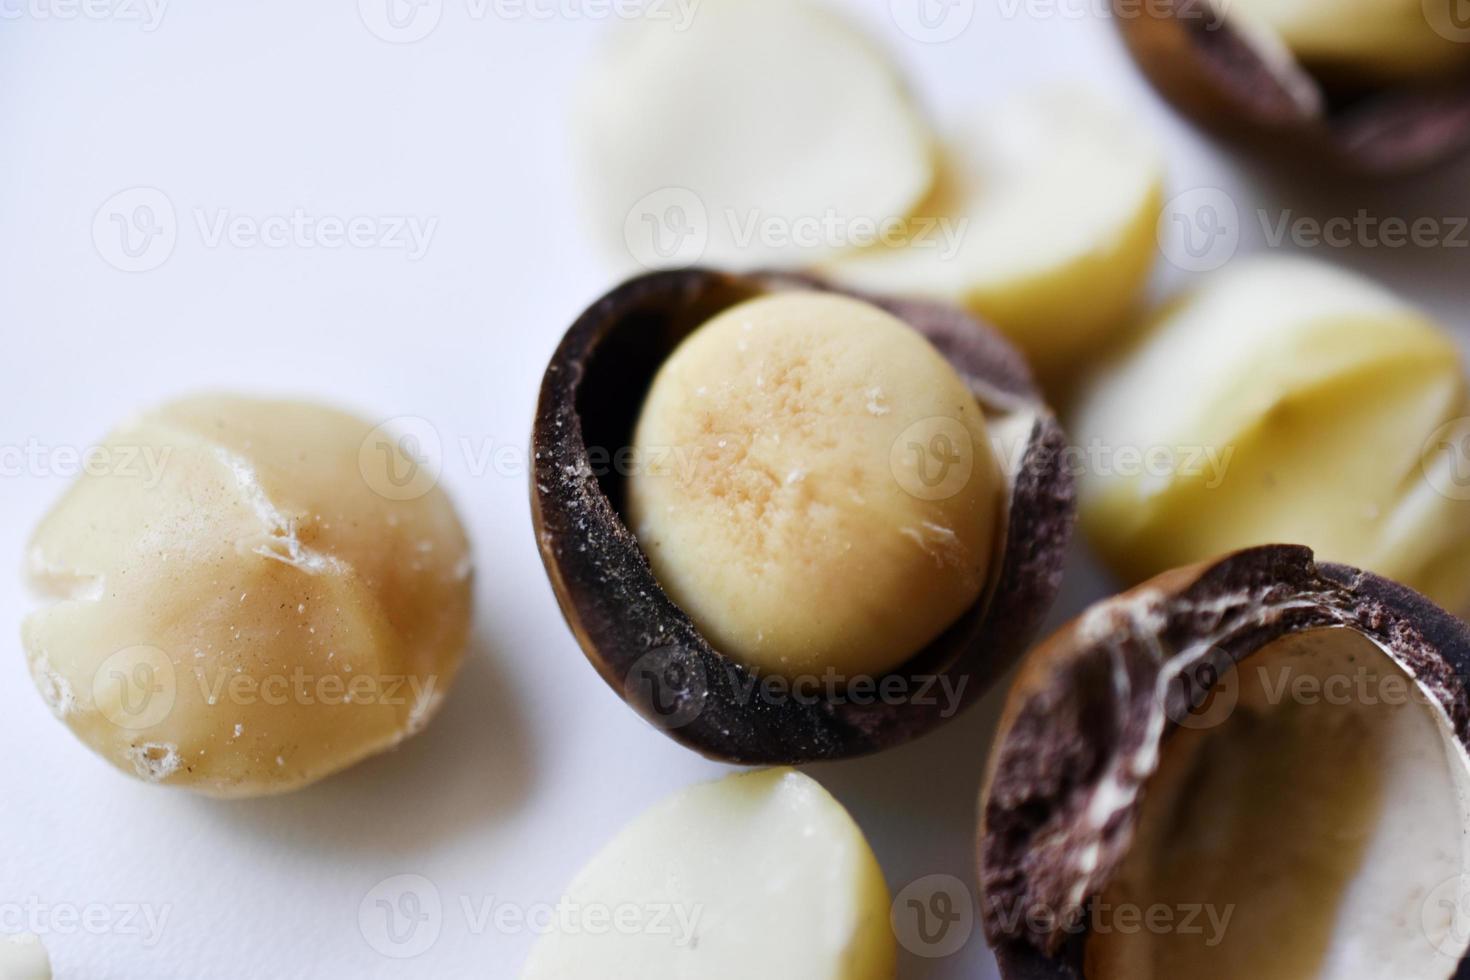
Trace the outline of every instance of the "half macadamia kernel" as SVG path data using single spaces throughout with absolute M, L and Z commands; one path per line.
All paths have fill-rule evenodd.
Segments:
M 622 24 L 607 49 L 591 61 L 574 108 L 577 154 L 594 229 L 624 266 L 677 267 L 703 261 L 738 268 L 810 264 L 852 246 L 852 229 L 906 216 L 934 183 L 933 139 L 898 72 L 875 41 L 833 9 L 809 0 L 703 0 L 687 9 L 687 19 L 653 13 Z
M 1161 311 L 1130 348 L 1102 368 L 1076 405 L 1070 425 L 1087 462 L 1080 483 L 1082 526 L 1103 560 L 1130 585 L 1168 569 L 1245 547 L 1281 541 L 1302 542 L 1327 559 L 1353 564 L 1406 583 L 1457 612 L 1470 603 L 1470 497 L 1460 481 L 1464 424 L 1469 411 L 1461 354 L 1452 338 L 1425 315 L 1373 282 L 1326 264 L 1298 259 L 1271 258 L 1234 263 Z
M 1151 136 L 1135 118 L 1082 85 L 1055 84 L 1009 97 L 987 111 L 975 113 L 947 142 L 936 190 L 919 206 L 895 244 L 848 253 L 822 267 L 835 280 L 885 295 L 906 295 L 960 305 L 998 328 L 1021 349 L 1048 388 L 1066 381 L 1107 346 L 1141 298 L 1157 255 L 1156 228 L 1164 181 L 1163 156 Z
M 1092 608 L 1029 655 L 1008 699 L 992 754 L 982 804 L 980 871 L 986 931 L 1008 979 L 1167 980 L 1185 975 L 1234 980 L 1363 980 L 1388 976 L 1446 980 L 1462 975 L 1470 942 L 1470 847 L 1470 697 L 1470 628 L 1404 586 L 1346 566 L 1316 563 L 1309 549 L 1273 545 L 1172 572 Z
M 697 269 L 652 274 L 626 283 L 593 305 L 568 332 L 546 372 L 534 430 L 533 512 L 542 556 L 563 611 L 589 660 L 631 705 L 670 736 L 712 757 L 750 764 L 791 763 L 864 754 L 904 742 L 940 724 L 978 696 L 1024 649 L 1055 595 L 1072 520 L 1072 484 L 1062 464 L 1063 437 L 1030 381 L 1024 362 L 1006 343 L 959 311 L 927 303 L 889 301 L 842 292 L 814 279 L 774 274 L 738 276 Z
M 727 980 L 763 976 L 795 980 L 892 980 L 896 975 L 896 941 L 889 923 L 890 898 L 883 874 L 861 830 L 844 808 L 815 781 L 789 768 L 734 775 L 685 790 L 651 808 L 620 832 L 578 875 L 556 907 L 562 911 L 534 948 L 521 980 L 566 980 L 595 977 L 626 977 L 641 980 Z M 584 925 L 616 914 L 628 925 L 603 930 Z
M 469 546 L 449 499 L 399 438 L 344 412 L 308 403 L 207 395 L 170 403 L 116 429 L 103 444 L 109 459 L 135 461 L 83 475 L 41 523 L 31 542 L 28 571 L 34 589 L 51 601 L 24 621 L 23 640 L 33 679 L 55 714 L 106 761 L 143 780 L 222 797 L 244 797 L 294 790 L 392 746 L 425 726 L 453 681 L 467 640 L 471 605 Z
M 1425 169 L 1459 154 L 1470 144 L 1470 32 L 1456 15 L 1453 0 L 1242 0 L 1164 0 L 1160 3 L 1113 0 L 1114 16 L 1133 55 L 1147 76 L 1172 103 L 1203 125 L 1279 156 L 1298 161 L 1313 174 L 1325 167 L 1368 175 L 1396 175 Z

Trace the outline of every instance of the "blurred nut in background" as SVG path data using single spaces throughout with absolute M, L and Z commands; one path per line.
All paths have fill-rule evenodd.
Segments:
M 1082 85 L 1054 86 L 1009 97 L 995 109 L 977 115 L 950 140 L 935 193 L 919 207 L 909 225 L 915 232 L 895 247 L 874 247 L 840 257 L 824 268 L 833 278 L 876 292 L 933 299 L 962 306 L 1001 330 L 1023 350 L 1049 391 L 1100 352 L 1135 310 L 1156 259 L 1154 230 L 1162 200 L 1164 170 L 1161 152 L 1137 120 Z
M 627 265 L 630 258 L 648 267 L 710 263 L 741 269 L 808 264 L 848 247 L 850 240 L 871 233 L 869 223 L 906 216 L 933 186 L 935 168 L 933 139 L 898 73 L 875 42 L 840 15 L 808 0 L 702 0 L 690 23 L 646 18 L 625 25 L 586 74 L 573 112 L 582 180 L 595 232 Z
M 1374 283 L 1334 267 L 1305 260 L 1272 258 L 1237 262 L 1161 310 L 1128 351 L 1104 367 L 1080 399 L 1070 428 L 1081 454 L 1080 504 L 1084 531 L 1103 559 L 1124 581 L 1135 583 L 1167 569 L 1260 543 L 1291 542 L 1309 545 L 1323 558 L 1363 567 L 1416 588 L 1452 610 L 1470 605 L 1470 505 L 1463 496 L 1442 492 L 1443 436 L 1467 410 L 1465 377 L 1455 342 L 1426 316 Z
M 1470 29 L 1454 0 L 1233 0 L 1164 0 L 1160 3 L 1112 0 L 1117 22 L 1138 64 L 1166 97 L 1201 124 L 1303 165 L 1313 175 L 1327 167 L 1371 175 L 1396 175 L 1424 169 L 1461 153 L 1470 143 Z
M 1013 97 L 977 115 L 942 146 L 878 47 L 834 12 L 805 0 L 711 0 L 687 29 L 659 21 L 630 26 L 589 73 L 575 114 L 591 214 L 599 235 L 648 268 L 710 263 L 741 270 L 764 268 L 804 269 L 876 294 L 934 300 L 964 308 L 1000 329 L 1023 350 L 1046 390 L 1057 394 L 1133 312 L 1155 262 L 1154 228 L 1162 198 L 1163 164 L 1159 149 L 1134 118 L 1080 84 L 1051 86 Z
M 33 678 L 55 714 L 108 762 L 142 779 L 222 797 L 242 797 L 293 790 L 387 748 L 426 725 L 453 680 L 467 639 L 471 599 L 468 543 L 449 500 L 438 487 L 422 485 L 406 498 L 375 491 L 376 476 L 407 486 L 419 464 L 370 424 L 333 409 L 306 403 L 218 396 L 186 399 L 150 412 L 116 430 L 105 443 L 119 459 L 126 451 L 157 461 L 153 471 L 122 469 L 82 476 L 42 522 L 30 543 L 29 582 L 49 603 L 24 621 L 23 638 Z M 392 472 L 365 473 L 372 459 Z

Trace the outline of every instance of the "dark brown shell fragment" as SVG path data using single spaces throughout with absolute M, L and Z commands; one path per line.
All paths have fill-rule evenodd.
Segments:
M 1276 65 L 1240 30 L 1231 25 L 1227 5 L 1204 0 L 1113 0 L 1114 12 L 1126 44 L 1149 80 L 1178 108 L 1205 127 L 1277 155 L 1290 155 L 1315 167 L 1327 166 L 1349 173 L 1378 176 L 1413 173 L 1450 159 L 1470 146 L 1470 77 L 1432 85 L 1403 85 L 1374 89 L 1345 90 L 1340 83 L 1313 76 L 1294 61 Z
M 1056 595 L 1074 520 L 1074 487 L 1064 461 L 1064 436 L 1036 389 L 1023 359 L 1003 338 L 960 311 L 930 303 L 864 298 L 886 309 L 927 337 L 967 381 L 992 422 L 1031 418 L 1029 441 L 1013 474 L 1004 552 L 992 591 L 904 667 L 874 682 L 887 696 L 851 697 L 821 689 L 794 693 L 715 651 L 661 587 L 623 517 L 624 479 L 605 461 L 618 447 L 630 447 L 640 407 L 657 370 L 684 337 L 714 315 L 739 301 L 789 288 L 839 290 L 816 279 L 782 274 L 735 275 L 699 269 L 650 273 L 621 285 L 591 306 L 568 331 L 547 368 L 534 424 L 533 517 L 541 554 L 565 617 L 589 661 L 630 705 L 676 740 L 713 758 L 743 764 L 791 764 L 861 755 L 906 742 L 947 720 L 956 705 L 936 691 L 957 691 L 960 705 L 970 704 L 1025 651 Z
M 1316 563 L 1310 550 L 1294 546 L 1269 546 L 1244 551 L 1203 565 L 1172 571 L 1089 610 L 1030 653 L 1009 695 L 994 745 L 982 799 L 978 851 L 985 930 L 1007 980 L 1058 980 L 1081 977 L 1088 905 L 1111 883 L 1134 841 L 1142 794 L 1150 773 L 1132 773 L 1133 781 L 1099 819 L 1095 796 L 1104 779 L 1132 769 L 1114 764 L 1158 749 L 1184 718 L 1208 705 L 1212 691 L 1233 666 L 1284 635 L 1318 628 L 1347 627 L 1371 639 L 1432 695 L 1461 743 L 1470 746 L 1470 627 L 1411 590 L 1377 576 L 1340 565 Z M 1170 684 L 1160 706 L 1157 691 L 1167 663 L 1187 651 L 1209 652 Z M 1015 916 L 1006 909 L 1049 909 L 1048 916 Z M 1470 976 L 1470 957 L 1456 974 Z

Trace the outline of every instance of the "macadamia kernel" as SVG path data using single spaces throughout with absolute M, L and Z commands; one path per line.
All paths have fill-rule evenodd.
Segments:
M 47 951 L 37 936 L 28 933 L 0 936 L 0 980 L 51 980 L 53 975 Z
M 1458 0 L 1235 0 L 1229 8 L 1229 16 L 1245 18 L 1253 26 L 1273 31 L 1305 66 L 1329 73 L 1345 81 L 1412 82 L 1441 78 L 1470 70 L 1470 45 L 1465 44 L 1454 8 Z
M 1403 582 L 1453 610 L 1470 604 L 1470 494 L 1464 487 L 1466 387 L 1457 347 L 1433 322 L 1386 291 L 1357 276 L 1314 261 L 1273 259 L 1238 263 L 1163 312 L 1135 347 L 1102 373 L 1079 406 L 1071 428 L 1086 461 L 1080 487 L 1082 524 L 1099 553 L 1129 582 L 1251 545 L 1281 542 L 1306 544 L 1323 559 L 1362 567 Z
M 860 300 L 825 293 L 781 293 L 736 305 L 703 325 L 666 360 L 646 398 L 635 436 L 637 459 L 651 461 L 630 479 L 628 503 L 633 526 L 661 584 L 721 652 L 748 665 L 787 676 L 833 670 L 846 677 L 885 673 L 924 647 L 980 598 L 988 583 L 1005 493 L 981 410 L 963 380 L 924 338 L 887 313 Z
M 897 944 L 889 919 L 891 900 L 883 874 L 862 832 L 844 808 L 818 782 L 790 768 L 741 773 L 685 790 L 651 808 L 620 832 L 579 874 L 558 906 L 587 916 L 599 910 L 637 909 L 649 919 L 623 928 L 588 929 L 570 915 L 556 919 L 534 948 L 520 980 L 562 980 L 623 977 L 641 980 L 742 980 L 755 976 L 788 980 L 893 980 L 896 974 Z
M 82 476 L 38 527 L 29 552 L 30 583 L 51 602 L 25 620 L 23 638 L 33 678 L 53 711 L 90 747 L 129 775 L 218 796 L 260 795 L 300 787 L 391 746 L 425 725 L 454 677 L 466 640 L 470 614 L 469 552 L 464 533 L 446 496 L 399 442 L 353 416 L 313 404 L 203 396 L 170 404 L 123 426 L 108 438 L 109 459 L 137 462 Z

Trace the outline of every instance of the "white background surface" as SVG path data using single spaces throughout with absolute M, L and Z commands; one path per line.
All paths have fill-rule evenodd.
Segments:
M 560 619 L 534 548 L 523 472 L 480 472 L 460 449 L 524 448 L 540 373 L 562 330 L 616 275 L 584 239 L 565 130 L 570 86 L 605 20 L 477 17 L 467 0 L 444 0 L 438 28 L 416 44 L 387 44 L 368 30 L 353 0 L 226 3 L 174 0 L 151 32 L 104 0 L 101 19 L 46 0 L 3 0 L 0 24 L 0 332 L 3 336 L 0 446 L 85 447 L 135 409 L 196 388 L 291 393 L 338 402 L 378 419 L 407 415 L 430 419 L 446 444 L 445 482 L 469 527 L 478 554 L 477 637 L 470 661 L 438 721 L 402 750 L 287 798 L 221 804 L 120 777 L 77 743 L 35 695 L 16 638 L 28 601 L 13 574 L 0 577 L 0 840 L 0 928 L 17 928 L 17 907 L 148 906 L 168 916 L 161 938 L 51 930 L 45 937 L 61 978 L 514 977 L 532 939 L 481 928 L 462 908 L 548 902 L 615 829 L 668 791 L 722 772 L 645 725 L 589 669 Z M 938 119 L 953 123 L 1014 85 L 1069 75 L 1117 96 L 1155 126 L 1169 149 L 1172 192 L 1223 187 L 1242 211 L 1242 253 L 1264 247 L 1255 207 L 1329 215 L 1464 216 L 1470 189 L 1465 166 L 1407 186 L 1375 191 L 1268 180 L 1175 120 L 1134 72 L 1108 23 L 1079 2 L 1036 7 L 986 1 L 962 34 L 945 44 L 921 44 L 899 32 L 884 0 L 853 0 L 849 5 L 887 44 Z M 936 735 L 878 758 L 811 768 L 866 828 L 895 893 L 920 876 L 946 872 L 971 881 L 974 809 L 995 697 Z M 226 212 L 258 219 L 300 208 L 313 215 L 437 218 L 427 254 L 413 262 L 401 250 L 209 247 L 198 225 Z M 444 901 L 443 931 L 428 953 L 403 963 L 378 955 L 359 931 L 359 902 L 381 879 L 404 872 L 428 877 Z M 164 191 L 179 217 L 176 249 L 158 269 L 126 274 L 104 262 L 91 233 L 95 213 L 116 193 L 142 185 Z M 1468 251 L 1317 250 L 1383 277 L 1463 329 Z M 67 483 L 10 454 L 0 486 L 0 563 L 18 567 L 28 531 Z M 985 978 L 993 968 L 978 932 L 956 956 L 903 961 L 904 978 Z M 1079 559 L 1055 619 L 1107 591 Z M 1183 277 L 1161 262 L 1160 287 Z

